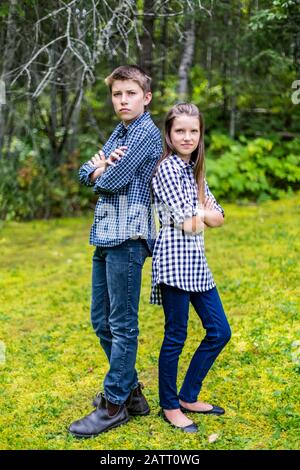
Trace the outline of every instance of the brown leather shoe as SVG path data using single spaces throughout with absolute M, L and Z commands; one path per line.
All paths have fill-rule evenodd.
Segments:
M 150 412 L 150 408 L 148 403 L 143 393 L 142 392 L 142 388 L 144 388 L 143 384 L 139 382 L 137 387 L 131 391 L 131 392 L 128 398 L 125 403 L 126 406 L 129 414 L 132 416 L 144 416 L 149 414 Z
M 144 388 L 143 384 L 139 382 L 137 387 L 131 391 L 131 392 L 125 403 L 128 412 L 130 416 L 144 416 L 150 414 L 150 408 L 148 403 L 145 397 L 142 392 L 142 388 Z M 95 407 L 97 407 L 100 401 L 102 395 L 100 391 L 93 400 L 92 405 Z
M 73 422 L 69 427 L 69 431 L 74 437 L 81 438 L 89 438 L 95 436 L 126 423 L 130 418 L 127 410 L 125 404 L 119 405 L 114 404 L 105 399 L 104 394 L 99 397 L 98 407 L 93 412 L 81 419 Z

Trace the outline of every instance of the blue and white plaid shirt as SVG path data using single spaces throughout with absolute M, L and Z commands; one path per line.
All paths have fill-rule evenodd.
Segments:
M 90 244 L 102 247 L 110 247 L 118 245 L 130 238 L 136 238 L 140 237 L 146 239 L 149 250 L 152 254 L 155 236 L 155 224 L 151 205 L 150 186 L 151 177 L 158 160 L 162 154 L 162 145 L 160 132 L 151 119 L 149 112 L 145 112 L 129 125 L 125 127 L 123 123 L 119 123 L 103 147 L 103 151 L 107 159 L 116 148 L 123 146 L 128 146 L 123 157 L 114 165 L 110 167 L 92 183 L 89 177 L 97 167 L 88 162 L 84 163 L 79 170 L 79 178 L 81 183 L 90 186 L 94 186 L 94 192 L 100 195 L 95 209 L 94 220 L 90 234 Z
M 201 292 L 211 289 L 216 286 L 213 277 L 206 260 L 205 253 L 203 232 L 196 234 L 188 234 L 170 224 L 173 220 L 175 225 L 181 225 L 186 219 L 196 215 L 199 207 L 196 182 L 193 171 L 194 162 L 185 163 L 178 155 L 171 155 L 162 161 L 153 177 L 152 184 L 155 204 L 161 227 L 154 247 L 152 263 L 152 289 L 150 303 L 161 305 L 161 293 L 159 284 L 163 283 L 190 292 Z M 213 199 L 215 209 L 220 211 L 224 215 L 224 209 L 217 203 L 205 180 L 205 195 Z

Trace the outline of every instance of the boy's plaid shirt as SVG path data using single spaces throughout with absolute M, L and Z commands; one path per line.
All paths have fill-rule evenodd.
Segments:
M 155 236 L 155 224 L 151 205 L 150 184 L 152 174 L 158 160 L 162 154 L 162 145 L 160 132 L 151 119 L 149 112 L 146 112 L 126 127 L 121 122 L 116 128 L 102 149 L 107 159 L 113 150 L 122 146 L 128 146 L 123 157 L 113 166 L 108 168 L 102 176 L 98 177 L 93 184 L 90 180 L 90 176 L 97 167 L 87 162 L 83 164 L 79 170 L 79 178 L 81 183 L 90 186 L 94 186 L 94 192 L 100 195 L 95 210 L 94 220 L 90 234 L 90 244 L 102 247 L 110 247 L 118 245 L 130 238 L 140 237 L 146 239 L 150 251 L 152 254 Z

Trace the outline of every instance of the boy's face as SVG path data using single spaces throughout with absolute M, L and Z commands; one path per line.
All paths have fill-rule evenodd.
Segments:
M 152 93 L 148 91 L 145 95 L 141 87 L 132 78 L 127 80 L 115 80 L 112 85 L 112 103 L 115 111 L 118 117 L 122 120 L 125 125 L 129 124 L 139 116 L 144 113 L 144 106 L 148 105 L 152 98 Z

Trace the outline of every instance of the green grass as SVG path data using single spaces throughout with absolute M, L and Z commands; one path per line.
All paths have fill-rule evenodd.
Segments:
M 91 218 L 70 219 L 2 224 L 0 234 L 0 339 L 6 347 L 6 360 L 0 364 L 0 449 L 265 449 L 300 449 L 299 390 L 300 354 L 292 345 L 300 337 L 299 312 L 296 303 L 296 292 L 299 285 L 299 233 L 296 226 L 299 221 L 299 201 L 294 198 L 250 206 L 225 205 L 226 221 L 223 227 L 206 233 L 207 258 L 214 275 L 232 330 L 232 338 L 206 378 L 200 399 L 226 407 L 225 417 L 195 416 L 200 432 L 196 435 L 184 435 L 157 417 L 158 403 L 157 363 L 163 331 L 163 313 L 161 307 L 149 305 L 151 261 L 147 260 L 144 271 L 140 311 L 140 337 L 137 367 L 152 409 L 150 416 L 132 419 L 127 425 L 89 440 L 76 440 L 66 433 L 68 425 L 91 410 L 90 399 L 101 386 L 107 366 L 105 357 L 92 330 L 89 319 L 91 260 L 93 248 L 87 245 Z M 197 316 L 191 311 L 188 337 L 180 362 L 179 382 L 183 377 L 189 360 L 203 335 Z M 210 444 L 207 437 L 215 432 L 219 439 Z

